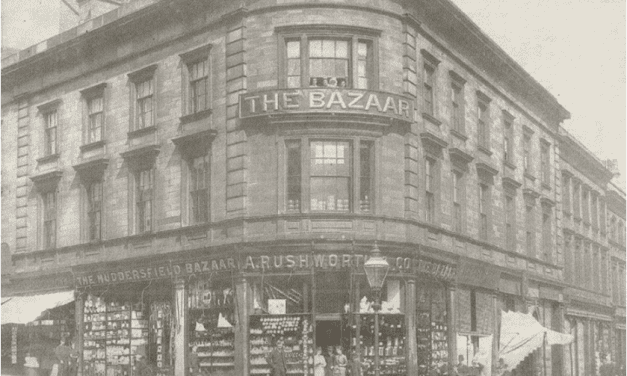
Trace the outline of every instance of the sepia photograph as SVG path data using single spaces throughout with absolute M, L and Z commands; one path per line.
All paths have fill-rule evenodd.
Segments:
M 1 338 L 0 376 L 626 376 L 626 0 L 1 0 L 0 150 Z

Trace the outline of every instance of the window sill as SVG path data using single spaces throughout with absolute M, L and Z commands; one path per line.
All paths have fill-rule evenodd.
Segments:
M 428 113 L 423 112 L 422 115 L 423 119 L 427 120 L 433 124 L 439 127 L 442 123 L 441 121 L 436 118 L 432 115 Z
M 544 182 L 542 182 L 541 185 L 542 188 L 546 190 L 550 190 L 549 191 L 551 190 L 551 186 L 548 184 Z
M 467 141 L 468 137 L 463 133 L 459 131 L 452 129 L 451 128 L 450 132 L 452 135 L 462 140 L 463 141 Z
M 37 159 L 37 163 L 39 164 L 43 164 L 55 161 L 59 159 L 60 155 L 59 153 L 55 153 L 55 154 L 48 155 Z
M 536 180 L 535 175 L 534 177 L 531 173 L 527 172 L 524 172 L 524 177 L 530 179 L 531 181 L 535 181 Z
M 146 134 L 153 133 L 155 132 L 157 128 L 155 124 L 150 126 L 130 131 L 127 134 L 128 138 L 133 138 L 141 136 Z
M 511 162 L 506 160 L 503 162 L 504 166 L 505 166 L 511 169 L 512 170 L 516 170 L 516 166 Z
M 492 152 L 488 149 L 490 148 L 485 146 L 479 145 L 477 148 L 478 150 L 482 152 L 488 156 L 492 156 Z
M 194 113 L 188 114 L 180 117 L 179 119 L 181 124 L 184 124 L 200 120 L 205 118 L 211 115 L 213 110 L 209 109 L 208 109 Z
M 84 152 L 95 149 L 99 147 L 101 147 L 105 145 L 105 141 L 104 140 L 101 140 L 83 145 L 80 146 L 81 153 L 82 152 Z

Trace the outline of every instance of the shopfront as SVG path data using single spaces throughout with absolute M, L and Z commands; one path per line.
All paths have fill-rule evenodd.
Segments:
M 319 346 L 331 368 L 334 356 L 341 352 L 351 361 L 359 357 L 366 375 L 374 374 L 376 354 L 382 375 L 428 374 L 428 370 L 449 362 L 449 330 L 450 304 L 446 288 L 455 277 L 455 264 L 409 255 L 386 255 L 390 269 L 380 294 L 379 335 L 375 344 L 375 297 L 368 283 L 363 266 L 368 257 L 368 252 L 320 252 L 275 254 L 258 252 L 221 255 L 135 267 L 121 267 L 107 271 L 77 273 L 76 281 L 82 306 L 82 367 L 84 375 L 136 375 L 141 367 L 150 367 L 157 375 L 173 375 L 184 369 L 191 374 L 206 372 L 213 375 L 268 375 L 272 372 L 266 357 L 279 338 L 283 338 L 288 374 L 314 375 L 312 358 Z M 184 367 L 176 362 L 177 356 L 185 358 Z M 184 288 L 184 296 L 178 296 L 177 288 Z

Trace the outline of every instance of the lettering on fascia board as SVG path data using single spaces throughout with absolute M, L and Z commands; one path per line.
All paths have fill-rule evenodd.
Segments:
M 133 282 L 208 274 L 216 272 L 243 271 L 249 272 L 264 271 L 327 269 L 345 269 L 354 268 L 358 270 L 363 270 L 363 265 L 369 255 L 355 254 L 316 253 L 316 254 L 252 255 L 242 255 L 241 258 L 229 257 L 201 259 L 144 266 L 130 267 L 107 271 L 90 272 L 82 274 L 77 273 L 75 281 L 77 287 L 104 285 L 112 283 Z M 452 280 L 456 274 L 455 265 L 418 258 L 408 257 L 387 257 L 391 272 L 428 275 L 445 280 Z
M 409 98 L 399 95 L 390 93 L 360 90 L 318 89 L 297 89 L 295 90 L 275 90 L 250 93 L 240 95 L 240 118 L 245 118 L 275 114 L 322 112 L 366 114 L 373 114 L 390 117 L 411 122 L 414 114 L 413 101 Z

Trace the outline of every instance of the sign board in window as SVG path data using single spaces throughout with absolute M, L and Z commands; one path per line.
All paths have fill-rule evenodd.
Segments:
M 286 314 L 286 300 L 284 299 L 268 299 L 268 310 L 269 314 L 279 315 L 283 315 Z

